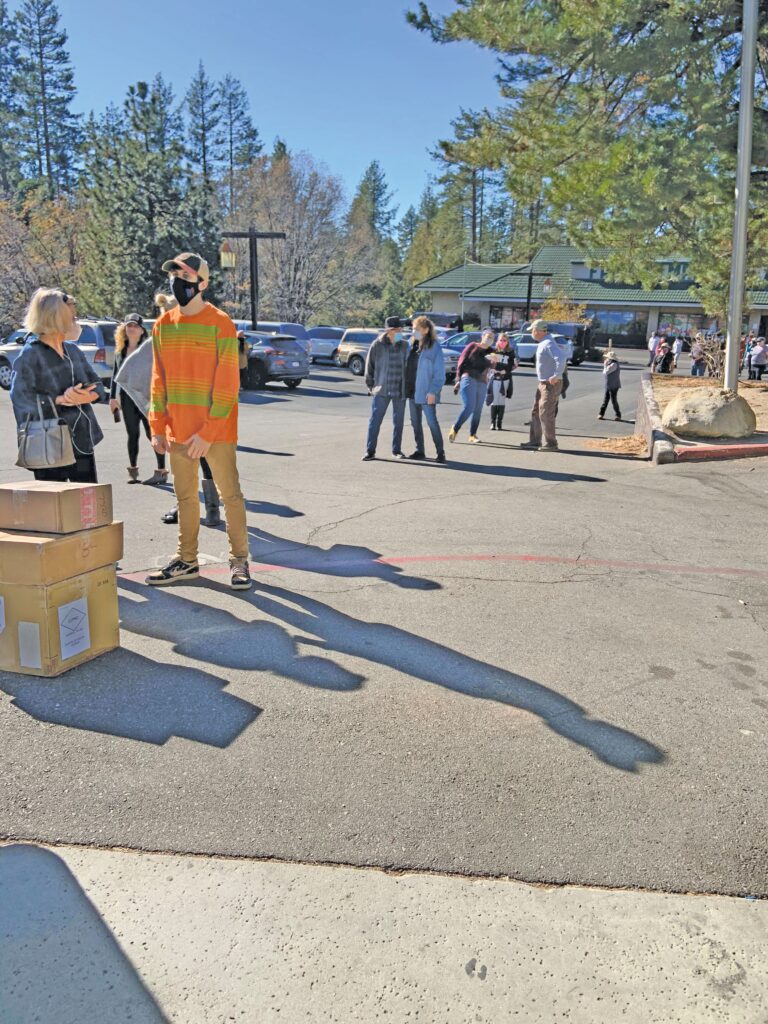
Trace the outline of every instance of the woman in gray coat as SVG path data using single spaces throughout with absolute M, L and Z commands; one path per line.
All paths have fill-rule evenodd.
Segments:
M 422 416 L 426 418 L 436 450 L 436 462 L 442 463 L 446 461 L 442 434 L 437 417 L 437 407 L 440 401 L 440 394 L 445 381 L 444 354 L 437 338 L 434 324 L 425 316 L 420 316 L 413 323 L 414 336 L 413 341 L 414 347 L 418 347 L 418 361 L 416 371 L 414 396 L 409 400 L 409 412 L 415 440 L 416 449 L 408 458 L 416 460 L 425 460 L 424 436 Z
M 617 356 L 613 349 L 605 352 L 603 372 L 604 377 L 605 393 L 598 417 L 599 420 L 603 420 L 609 403 L 612 403 L 615 414 L 615 418 L 618 422 L 622 419 L 618 399 L 618 392 L 621 386 L 620 373 L 620 367 Z

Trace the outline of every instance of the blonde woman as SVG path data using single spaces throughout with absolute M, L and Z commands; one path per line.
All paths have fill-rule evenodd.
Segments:
M 68 466 L 35 470 L 34 475 L 37 480 L 89 483 L 97 482 L 95 447 L 104 437 L 91 407 L 92 403 L 106 400 L 106 393 L 98 376 L 76 343 L 81 334 L 74 298 L 59 289 L 39 288 L 32 297 L 24 319 L 24 326 L 32 335 L 15 361 L 10 394 L 17 423 L 22 424 L 30 414 L 35 419 L 38 415 L 37 399 L 42 401 L 43 415 L 61 418 L 70 429 L 76 462 Z
M 117 327 L 115 335 L 115 362 L 113 379 L 110 394 L 110 408 L 114 414 L 120 409 L 128 438 L 128 453 L 129 457 L 128 484 L 135 484 L 139 482 L 138 457 L 141 428 L 151 443 L 151 434 L 148 421 L 144 412 L 140 409 L 127 392 L 120 387 L 117 381 L 117 375 L 122 365 L 147 339 L 147 331 L 139 313 L 132 313 Z M 153 475 L 143 482 L 150 485 L 167 483 L 168 474 L 165 455 L 155 453 L 157 467 Z

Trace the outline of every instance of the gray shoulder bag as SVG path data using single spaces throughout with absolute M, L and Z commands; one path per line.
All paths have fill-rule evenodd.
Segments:
M 44 419 L 41 397 L 36 395 L 38 419 L 33 419 L 32 414 L 28 414 L 25 421 L 18 429 L 18 457 L 15 465 L 29 470 L 50 469 L 73 465 L 76 461 L 69 427 L 64 420 L 57 417 Z M 52 400 L 48 399 L 55 408 Z

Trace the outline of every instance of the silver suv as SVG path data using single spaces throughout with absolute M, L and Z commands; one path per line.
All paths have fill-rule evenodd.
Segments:
M 362 376 L 364 372 L 368 351 L 371 345 L 382 332 L 376 329 L 356 328 L 350 328 L 345 331 L 338 348 L 336 359 L 337 366 L 348 367 L 354 375 Z

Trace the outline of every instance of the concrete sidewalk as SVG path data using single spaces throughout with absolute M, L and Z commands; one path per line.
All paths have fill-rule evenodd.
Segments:
M 0 910 L 0 1019 L 7 1024 L 123 1024 L 218 1024 L 222 1022 L 330 1022 L 417 1021 L 421 1024 L 551 1024 L 554 1020 L 578 1024 L 702 1024 L 765 1024 L 768 1001 L 768 902 L 730 898 L 529 886 L 519 883 L 323 866 L 15 845 L 0 847 L 0 892 L 13 894 Z

